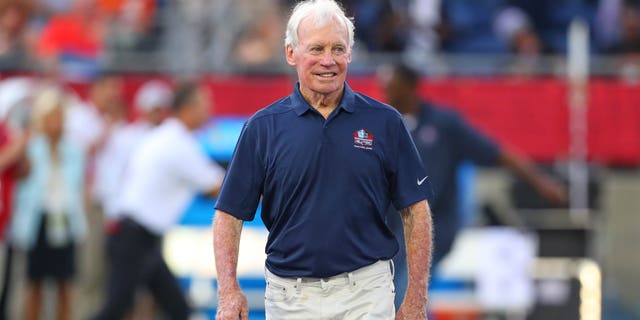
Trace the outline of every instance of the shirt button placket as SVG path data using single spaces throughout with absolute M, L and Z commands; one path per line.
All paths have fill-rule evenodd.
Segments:
M 327 132 L 329 124 L 328 121 L 329 120 L 323 119 L 321 136 L 321 144 L 324 145 L 326 144 L 327 140 Z

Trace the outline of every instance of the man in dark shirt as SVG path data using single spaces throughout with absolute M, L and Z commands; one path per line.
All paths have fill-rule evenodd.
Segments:
M 434 196 L 430 204 L 433 211 L 433 219 L 435 234 L 432 259 L 432 266 L 436 266 L 448 253 L 461 226 L 458 204 L 458 184 L 457 173 L 460 165 L 465 161 L 470 161 L 477 165 L 485 166 L 502 165 L 523 178 L 539 193 L 554 204 L 561 205 L 566 204 L 566 192 L 564 188 L 548 177 L 538 172 L 528 160 L 497 144 L 471 126 L 455 112 L 437 107 L 420 97 L 417 89 L 419 78 L 418 74 L 407 65 L 393 65 L 382 81 L 387 101 L 401 112 L 423 161 L 433 189 Z M 398 255 L 394 259 L 396 266 L 396 305 L 402 300 L 407 283 L 405 249 L 401 248 Z M 402 238 L 402 223 L 394 215 L 390 215 L 388 223 L 398 238 Z
M 426 319 L 426 298 L 430 255 L 431 221 L 427 200 L 428 181 L 420 158 L 399 113 L 391 107 L 351 90 L 345 81 L 353 43 L 353 23 L 334 0 L 308 0 L 297 4 L 288 23 L 285 45 L 286 61 L 297 70 L 299 81 L 292 94 L 259 111 L 247 121 L 239 139 L 217 202 L 214 226 L 214 247 L 219 288 L 218 319 L 246 319 L 248 314 L 246 299 L 238 286 L 236 274 L 240 234 L 243 221 L 253 220 L 258 202 L 262 196 L 262 218 L 269 232 L 267 244 L 265 311 L 268 319 Z M 407 241 L 410 281 L 406 297 L 396 316 L 394 308 L 393 270 L 390 260 L 398 250 L 397 241 L 386 224 L 387 209 L 391 203 L 401 212 Z

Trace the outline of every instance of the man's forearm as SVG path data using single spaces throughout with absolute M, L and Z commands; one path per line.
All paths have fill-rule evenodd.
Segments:
M 407 254 L 408 270 L 408 286 L 405 301 L 421 302 L 426 303 L 429 278 L 429 270 L 431 261 L 432 245 L 432 224 L 431 213 L 427 201 L 423 200 L 412 205 L 400 211 L 402 216 Z
M 522 178 L 528 183 L 537 189 L 542 183 L 538 173 L 535 169 L 532 163 L 527 159 L 507 150 L 503 150 L 500 155 L 499 160 L 501 165 L 502 165 L 516 174 Z
M 542 196 L 552 203 L 559 206 L 563 206 L 567 204 L 567 196 L 565 187 L 560 184 L 550 177 L 542 172 L 539 172 L 533 164 L 526 158 L 518 155 L 508 150 L 503 150 L 500 155 L 499 162 L 504 166 L 522 178 L 538 192 Z
M 215 216 L 213 227 L 214 243 L 214 251 L 219 290 L 224 292 L 230 290 L 239 289 L 237 278 L 237 266 L 239 250 L 239 244 L 243 221 L 236 218 L 225 212 L 217 210 Z

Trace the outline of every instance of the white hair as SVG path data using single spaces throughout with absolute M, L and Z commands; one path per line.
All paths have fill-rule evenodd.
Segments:
M 298 3 L 294 8 L 287 24 L 285 39 L 285 46 L 290 45 L 295 48 L 298 44 L 298 29 L 301 22 L 308 17 L 312 17 L 316 19 L 315 21 L 320 25 L 330 22 L 332 18 L 337 18 L 344 23 L 347 30 L 348 38 L 348 47 L 352 48 L 354 44 L 354 35 L 355 27 L 352 18 L 347 17 L 342 7 L 335 0 L 305 0 Z

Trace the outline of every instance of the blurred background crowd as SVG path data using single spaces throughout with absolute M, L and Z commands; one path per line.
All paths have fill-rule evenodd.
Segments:
M 285 67 L 282 55 L 282 34 L 289 9 L 295 1 L 269 0 L 246 1 L 208 0 L 3 0 L 0 6 L 0 70 L 34 69 L 63 72 L 72 77 L 84 77 L 104 65 L 119 69 L 183 72 L 221 71 L 247 71 L 266 72 L 281 71 Z M 584 19 L 592 32 L 591 52 L 600 55 L 620 54 L 633 59 L 638 53 L 640 5 L 636 0 L 564 0 L 560 1 L 496 0 L 467 1 L 461 0 L 344 0 L 343 4 L 349 13 L 355 17 L 357 40 L 355 65 L 369 65 L 384 57 L 403 56 L 415 65 L 436 64 L 437 58 L 443 54 L 464 56 L 482 54 L 503 56 L 498 61 L 479 69 L 488 72 L 509 68 L 522 72 L 540 72 L 546 66 L 541 57 L 567 53 L 566 31 L 571 20 L 577 17 Z M 425 70 L 432 72 L 442 69 L 434 66 Z
M 576 224 L 564 211 L 540 200 L 520 181 L 499 168 L 476 170 L 470 165 L 461 166 L 458 177 L 462 226 L 506 226 L 529 232 L 526 236 L 500 233 L 462 232 L 450 258 L 444 261 L 432 284 L 433 319 L 640 319 L 638 239 L 640 171 L 640 0 L 343 0 L 347 13 L 355 18 L 356 42 L 349 80 L 354 89 L 383 100 L 384 65 L 402 62 L 418 70 L 417 94 L 456 111 L 488 136 L 541 164 L 549 174 L 566 183 L 570 141 L 566 76 L 569 24 L 579 17 L 588 27 L 591 83 L 588 89 L 589 219 Z M 216 114 L 195 135 L 210 159 L 226 166 L 245 118 L 291 90 L 291 68 L 285 63 L 283 45 L 285 25 L 293 0 L 0 0 L 0 162 L 2 199 L 0 221 L 3 282 L 0 316 L 10 319 L 36 319 L 41 312 L 46 319 L 86 318 L 97 310 L 105 295 L 105 239 L 126 166 L 139 138 L 168 117 L 174 89 L 183 79 L 198 80 L 210 92 L 211 108 Z M 211 317 L 216 308 L 215 284 L 209 226 L 214 208 L 210 200 L 196 197 L 175 231 L 166 235 L 163 253 L 196 310 L 195 319 Z M 248 295 L 255 319 L 260 319 L 263 286 L 262 267 L 265 232 L 259 221 L 249 225 L 240 260 L 240 280 Z M 510 282 L 521 284 L 517 270 L 531 272 L 530 287 L 513 291 L 513 307 L 504 301 L 505 283 L 497 287 L 480 285 L 501 279 L 478 278 L 477 263 L 485 250 Z M 152 319 L 159 310 L 141 293 L 131 319 Z M 45 275 L 54 277 L 57 289 L 46 291 L 39 280 Z M 476 246 L 481 238 L 492 244 L 495 251 Z M 583 301 L 587 296 L 596 301 L 597 307 Z M 498 246 L 495 241 L 512 245 L 511 249 Z

